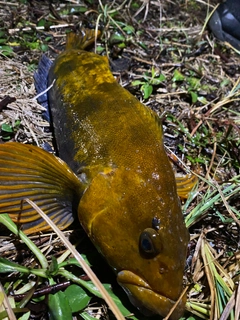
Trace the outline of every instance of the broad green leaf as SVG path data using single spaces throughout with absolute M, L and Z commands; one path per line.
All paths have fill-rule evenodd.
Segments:
M 198 96 L 195 92 L 191 91 L 190 91 L 192 102 L 192 103 L 196 103 L 198 99 Z
M 48 306 L 49 308 L 49 320 L 72 320 L 72 313 L 67 297 L 66 299 L 66 295 L 61 291 L 58 292 L 54 294 L 49 294 Z
M 144 95 L 144 99 L 148 99 L 152 93 L 153 89 L 152 85 L 148 84 L 150 83 L 146 83 L 142 86 L 141 90 L 143 91 Z
M 49 48 L 47 44 L 41 44 L 40 47 L 42 52 L 44 52 L 48 51 Z
M 2 131 L 3 131 L 11 133 L 13 133 L 13 129 L 12 126 L 6 123 L 4 123 L 4 125 L 3 123 L 1 127 Z
M 82 310 L 87 307 L 88 304 L 91 299 L 91 297 L 85 292 L 83 288 L 77 285 L 74 284 L 70 286 L 63 292 L 68 300 L 70 307 L 73 313 Z

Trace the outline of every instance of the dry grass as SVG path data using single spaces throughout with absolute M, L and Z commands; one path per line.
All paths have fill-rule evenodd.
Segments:
M 35 98 L 36 93 L 33 81 L 33 72 L 28 71 L 28 66 L 19 61 L 15 58 L 7 58 L 0 54 L 0 97 L 3 99 L 7 97 L 14 98 L 14 101 L 7 105 L 7 108 L 4 107 L 0 115 L 0 126 L 6 123 L 14 127 L 16 122 L 20 120 L 21 124 L 12 137 L 13 140 L 25 143 L 33 143 L 40 146 L 43 142 L 51 142 L 52 138 L 52 133 L 44 131 L 44 128 L 48 128 L 49 124 L 43 120 L 41 115 L 44 108 L 38 104 Z

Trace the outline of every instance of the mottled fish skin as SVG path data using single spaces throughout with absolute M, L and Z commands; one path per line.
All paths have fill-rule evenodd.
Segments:
M 189 234 L 184 223 L 172 168 L 164 149 L 162 128 L 158 116 L 146 107 L 117 83 L 110 70 L 107 58 L 83 50 L 90 42 L 94 41 L 94 32 L 88 31 L 81 35 L 69 34 L 65 51 L 56 58 L 49 71 L 48 86 L 53 85 L 48 93 L 51 115 L 59 158 L 37 147 L 24 145 L 17 143 L 7 143 L 0 146 L 0 213 L 8 212 L 14 221 L 18 223 L 26 233 L 37 232 L 50 229 L 28 204 L 24 203 L 20 215 L 19 210 L 22 200 L 27 197 L 36 202 L 54 221 L 62 229 L 68 226 L 74 219 L 74 211 L 78 214 L 79 221 L 98 250 L 105 258 L 116 274 L 118 282 L 127 293 L 131 302 L 145 314 L 154 313 L 165 317 L 178 299 L 182 291 L 182 284 Z M 169 319 L 176 320 L 180 318 L 184 310 L 186 297 L 183 297 Z
M 77 40 L 73 34 L 68 40 L 68 49 L 57 57 L 49 73 L 49 85 L 55 82 L 49 94 L 54 129 L 59 155 L 87 185 L 78 208 L 79 220 L 95 245 L 118 275 L 118 280 L 128 294 L 132 303 L 141 309 L 147 309 L 165 316 L 178 298 L 181 292 L 184 266 L 189 235 L 184 223 L 177 193 L 174 173 L 164 150 L 162 128 L 157 116 L 117 83 L 110 70 L 107 58 L 76 48 Z M 181 302 L 171 319 L 178 319 L 184 307 L 184 302 Z M 158 226 L 153 225 L 153 219 L 160 222 Z

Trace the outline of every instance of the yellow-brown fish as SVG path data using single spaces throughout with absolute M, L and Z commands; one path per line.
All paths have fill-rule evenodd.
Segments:
M 93 34 L 88 30 L 85 37 L 72 34 L 68 36 L 66 50 L 56 58 L 49 72 L 49 85 L 54 84 L 49 92 L 49 100 L 56 142 L 60 159 L 37 147 L 10 142 L 0 146 L 0 212 L 8 212 L 13 220 L 21 224 L 26 233 L 49 229 L 47 225 L 26 202 L 19 217 L 20 199 L 31 198 L 62 229 L 67 227 L 74 219 L 74 212 L 78 213 L 79 220 L 89 237 L 116 273 L 118 282 L 127 293 L 131 302 L 144 313 L 149 312 L 166 316 L 181 294 L 187 246 L 189 235 L 184 223 L 177 192 L 174 174 L 164 149 L 162 128 L 157 116 L 117 83 L 110 70 L 107 58 L 83 50 L 85 45 L 92 41 Z M 183 298 L 170 319 L 179 319 L 184 310 L 185 298 Z

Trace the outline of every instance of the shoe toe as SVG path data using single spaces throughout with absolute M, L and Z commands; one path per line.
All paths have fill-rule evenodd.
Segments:
M 213 14 L 210 20 L 209 21 L 209 26 L 212 31 L 214 34 L 219 40 L 228 42 L 234 47 L 239 50 L 240 48 L 240 21 L 230 12 L 228 7 L 226 3 L 222 3 Z

